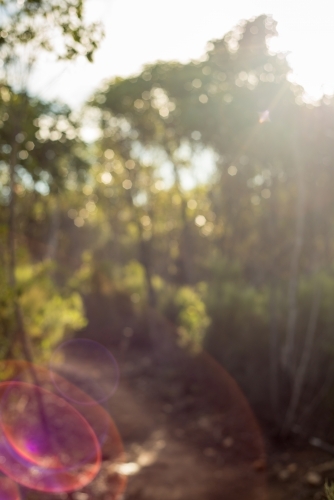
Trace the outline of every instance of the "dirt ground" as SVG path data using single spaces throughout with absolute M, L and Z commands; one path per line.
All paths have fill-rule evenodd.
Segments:
M 118 346 L 111 348 L 119 365 L 121 376 L 118 389 L 106 406 L 118 428 L 124 447 L 123 459 L 116 463 L 105 453 L 101 472 L 93 482 L 81 491 L 62 495 L 28 495 L 28 499 L 118 500 L 277 500 L 322 499 L 324 481 L 334 479 L 334 457 L 315 448 L 290 446 L 279 448 L 265 441 L 261 429 L 240 390 L 228 374 L 207 355 L 192 355 L 177 346 L 175 339 L 153 343 L 153 348 L 143 348 L 131 343 L 131 339 L 125 338 Z
M 243 406 L 245 402 L 235 387 L 226 406 L 223 401 L 226 394 L 226 384 L 230 389 L 231 382 L 225 373 L 221 371 L 223 387 L 214 388 L 213 393 L 218 399 L 211 401 L 206 379 L 189 376 L 192 367 L 178 364 L 177 369 L 168 371 L 164 363 L 157 363 L 143 353 L 133 351 L 123 364 L 121 385 L 110 405 L 110 410 L 122 436 L 125 449 L 125 465 L 123 470 L 127 475 L 127 483 L 124 493 L 124 500 L 218 499 L 231 500 L 244 498 L 261 500 L 322 499 L 324 481 L 334 479 L 334 457 L 313 447 L 277 447 L 263 441 L 261 432 Z M 188 371 L 188 379 L 184 381 L 184 373 Z M 191 366 L 196 368 L 196 360 Z

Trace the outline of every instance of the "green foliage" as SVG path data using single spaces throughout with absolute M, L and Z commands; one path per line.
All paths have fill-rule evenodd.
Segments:
M 180 340 L 180 345 L 187 346 L 196 351 L 200 349 L 202 345 L 206 330 L 209 325 L 210 321 L 203 298 L 204 290 L 203 284 L 199 284 L 196 288 L 185 286 L 177 288 L 162 282 L 158 285 L 159 308 L 163 313 L 177 328 Z
M 8 286 L 4 267 L 0 266 L 0 360 L 7 356 L 12 346 L 13 339 L 14 319 L 14 314 L 13 299 L 14 293 L 12 289 Z
M 40 199 L 50 193 L 56 193 L 81 176 L 86 164 L 79 155 L 76 125 L 70 117 L 70 109 L 54 104 L 47 104 L 28 95 L 19 78 L 25 70 L 27 76 L 38 56 L 44 51 L 54 52 L 58 58 L 71 60 L 81 55 L 91 61 L 102 35 L 100 27 L 96 24 L 84 23 L 83 0 L 64 0 L 55 2 L 51 0 L 29 0 L 21 2 L 1 0 L 0 43 L 0 57 L 5 66 L 7 81 L 1 82 L 0 89 L 1 98 L 0 111 L 0 175 L 1 183 L 0 202 L 4 207 L 0 221 L 1 235 L 9 242 L 5 271 L 1 281 L 0 298 L 1 307 L 0 336 L 6 339 L 2 344 L 4 351 L 0 354 L 5 357 L 11 348 L 6 344 L 14 343 L 17 337 L 17 312 L 22 304 L 25 326 L 19 326 L 22 335 L 30 335 L 41 348 L 40 357 L 69 331 L 81 327 L 85 324 L 80 296 L 75 293 L 67 293 L 64 286 L 60 291 L 55 287 L 45 263 L 31 264 L 24 245 L 20 245 L 17 252 L 16 233 L 19 227 L 20 237 L 27 235 L 30 251 L 41 243 L 41 223 L 53 202 L 45 203 Z M 58 208 L 56 202 L 56 213 L 50 226 L 51 232 L 42 258 L 53 256 L 56 243 Z M 31 227 L 38 231 L 32 235 Z
M 116 283 L 130 294 L 130 295 L 134 300 L 135 304 L 141 302 L 141 304 L 145 303 L 147 297 L 147 293 L 145 277 L 145 272 L 143 266 L 137 261 L 131 261 L 121 269 L 116 272 Z
M 302 402 L 313 398 L 308 393 L 310 387 L 321 386 L 326 376 L 324 366 L 330 365 L 332 316 L 327 304 L 332 283 L 333 223 L 329 215 L 334 208 L 330 186 L 333 182 L 334 147 L 330 135 L 334 125 L 332 101 L 326 97 L 317 107 L 303 105 L 303 88 L 290 83 L 288 76 L 290 69 L 285 55 L 268 51 L 268 38 L 276 34 L 276 24 L 269 16 L 260 17 L 241 23 L 221 39 L 210 43 L 205 57 L 189 63 L 159 62 L 145 67 L 141 73 L 128 78 L 115 78 L 102 87 L 87 104 L 99 111 L 101 134 L 95 148 L 95 191 L 98 195 L 104 222 L 108 221 L 110 260 L 116 260 L 122 270 L 130 260 L 140 262 L 148 293 L 146 299 L 150 306 L 158 306 L 186 337 L 185 332 L 198 344 L 205 330 L 204 344 L 233 374 L 256 403 L 263 407 L 270 398 L 270 377 L 281 375 L 277 397 L 286 405 L 295 382 L 292 369 L 282 366 L 282 350 L 291 329 L 294 336 L 294 363 L 300 362 L 309 326 L 315 289 L 320 286 L 322 296 L 319 315 L 316 319 L 317 346 L 312 346 L 312 353 L 321 374 L 317 379 L 307 370 L 302 385 Z M 202 154 L 210 154 L 214 172 L 201 186 L 199 181 L 193 189 L 185 188 L 184 176 L 196 178 Z M 191 294 L 202 281 L 207 290 L 198 303 Z M 314 276 L 317 265 L 329 282 L 319 284 Z M 167 171 L 168 188 L 159 186 L 161 173 Z M 201 315 L 210 319 L 210 324 L 200 322 Z M 207 166 L 204 161 L 200 166 L 203 171 Z M 204 303 L 206 314 L 198 305 Z
M 83 257 L 83 263 L 69 282 L 70 286 L 81 290 L 81 292 L 86 294 L 99 292 L 100 293 L 110 294 L 116 291 L 122 291 L 134 297 L 139 302 L 144 303 L 146 299 L 146 287 L 144 270 L 142 266 L 139 262 L 134 260 L 123 266 L 116 266 L 107 260 L 97 262 L 93 255 L 86 253 Z
M 26 327 L 35 347 L 35 351 L 40 359 L 48 356 L 53 347 L 63 339 L 67 335 L 85 326 L 86 324 L 81 297 L 78 293 L 64 288 L 58 290 L 52 278 L 50 262 L 45 262 L 33 265 L 28 264 L 17 267 L 17 279 L 20 301 L 26 322 Z
M 70 117 L 70 111 L 66 106 L 62 106 L 55 103 L 45 103 L 35 98 L 31 98 L 26 92 L 18 93 L 6 84 L 0 84 L 0 92 L 2 99 L 0 105 L 0 137 L 2 145 L 0 152 L 0 173 L 3 177 L 4 187 L 9 185 L 9 163 L 15 161 L 17 190 L 20 195 L 29 194 L 35 190 L 45 195 L 51 191 L 56 192 L 67 184 L 71 178 L 82 177 L 87 164 L 80 154 L 81 143 L 77 136 L 77 125 Z
M 11 230 L 15 232 L 17 249 L 17 288 L 6 285 L 11 253 L 6 250 L 0 287 L 0 340 L 9 331 L 15 333 L 12 302 L 18 292 L 29 334 L 40 357 L 65 335 L 85 324 L 80 294 L 84 299 L 91 330 L 104 333 L 109 343 L 115 330 L 122 339 L 124 328 L 141 323 L 147 329 L 147 312 L 156 307 L 178 328 L 181 344 L 196 349 L 203 345 L 228 368 L 259 408 L 268 406 L 272 373 L 279 374 L 279 394 L 282 398 L 282 416 L 289 401 L 295 381 L 292 370 L 282 365 L 281 356 L 291 323 L 294 336 L 294 361 L 297 369 L 304 349 L 316 289 L 321 291 L 321 299 L 315 323 L 315 340 L 311 346 L 313 370 L 307 370 L 295 419 L 324 385 L 333 360 L 333 260 L 334 110 L 332 100 L 326 97 L 315 107 L 303 104 L 303 90 L 288 80 L 289 67 L 285 55 L 269 52 L 266 40 L 277 32 L 272 18 L 261 16 L 236 27 L 221 39 L 211 42 L 204 58 L 189 63 L 161 62 L 146 66 L 139 75 L 110 80 L 87 102 L 86 111 L 96 113 L 101 134 L 92 146 L 79 140 L 79 125 L 68 108 L 32 98 L 24 91 L 19 92 L 7 83 L 1 83 L 0 124 L 0 237 L 3 250 Z M 39 19 L 42 26 L 51 11 L 57 32 L 65 36 L 57 57 L 72 58 L 79 54 L 89 57 L 95 46 L 89 29 L 85 40 L 81 0 L 56 1 L 27 2 L 9 18 L 13 31 L 1 26 L 2 42 L 0 53 L 25 45 L 53 51 L 34 24 Z M 197 177 L 209 167 L 213 173 L 200 182 Z M 2 355 L 6 355 L 11 342 L 6 340 Z M 16 224 L 8 225 L 10 213 Z M 25 33 L 19 29 L 32 25 Z
M 47 359 L 55 345 L 72 332 L 81 328 L 86 324 L 81 297 L 77 292 L 67 288 L 57 288 L 53 279 L 53 267 L 49 261 L 37 264 L 22 264 L 17 267 L 17 284 L 15 290 L 7 284 L 7 279 L 1 267 L 2 274 L 0 288 L 0 340 L 1 344 L 0 359 L 17 354 L 17 348 L 16 323 L 14 311 L 14 298 L 18 299 L 24 315 L 26 329 L 33 342 L 33 350 L 37 359 L 41 361 Z
M 213 274 L 208 289 L 205 300 L 208 313 L 212 321 L 206 340 L 206 345 L 212 353 L 226 363 L 237 357 L 241 360 L 248 356 L 251 351 L 267 343 L 268 319 L 268 290 L 264 287 L 259 288 L 246 282 L 243 277 L 239 266 L 235 263 L 228 264 L 225 260 L 215 264 L 212 270 Z
M 1 0 L 0 6 L 2 11 L 2 18 L 0 26 L 0 50 L 1 60 L 7 64 L 15 62 L 21 57 L 23 47 L 28 66 L 32 64 L 41 51 L 53 52 L 61 59 L 72 59 L 81 55 L 92 61 L 93 55 L 100 42 L 102 35 L 101 26 L 96 23 L 84 23 L 83 0 L 30 0 L 19 2 L 11 0 Z
M 325 485 L 325 492 L 327 500 L 334 500 L 334 486 L 327 483 Z
M 177 292 L 175 296 L 175 306 L 178 311 L 177 319 L 177 323 L 179 326 L 178 331 L 180 335 L 182 344 L 190 344 L 196 349 L 201 346 L 208 326 L 210 322 L 210 320 L 207 314 L 205 305 L 199 294 L 189 287 L 181 287 Z

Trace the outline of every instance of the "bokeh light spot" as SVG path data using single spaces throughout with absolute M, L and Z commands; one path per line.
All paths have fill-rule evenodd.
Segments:
M 206 220 L 205 216 L 201 215 L 198 215 L 195 219 L 195 224 L 199 227 L 203 227 L 206 222 Z
M 236 166 L 232 165 L 230 167 L 229 165 L 228 171 L 227 169 L 229 175 L 231 176 L 235 176 L 236 175 L 238 170 Z

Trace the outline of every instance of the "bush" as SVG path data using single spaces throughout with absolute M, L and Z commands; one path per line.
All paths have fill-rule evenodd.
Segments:
M 199 285 L 194 288 L 187 286 L 177 288 L 175 285 L 166 284 L 161 282 L 158 289 L 158 306 L 160 310 L 166 317 L 170 321 L 176 326 L 179 336 L 179 341 L 180 345 L 187 346 L 193 350 L 199 350 L 202 345 L 206 330 L 209 325 L 210 321 L 206 311 L 206 307 L 203 298 L 205 291 L 203 285 Z
M 50 350 L 68 334 L 85 326 L 86 322 L 81 297 L 77 292 L 70 289 L 63 288 L 58 290 L 51 276 L 52 269 L 49 262 L 45 262 L 33 265 L 22 265 L 18 267 L 17 272 L 18 293 L 25 320 L 25 325 L 28 333 L 41 359 L 49 356 Z

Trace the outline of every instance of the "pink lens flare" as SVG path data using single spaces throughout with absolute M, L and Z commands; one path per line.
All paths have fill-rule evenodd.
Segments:
M 9 478 L 4 476 L 0 476 L 0 499 L 3 500 L 20 500 L 20 493 L 18 487 L 14 481 Z
M 7 382 L 0 401 L 0 426 L 10 444 L 20 455 L 36 464 L 51 469 L 72 468 L 90 461 L 98 463 L 100 451 L 96 436 L 86 420 L 70 405 L 63 399 L 54 394 L 34 385 L 18 382 Z
M 50 368 L 54 383 L 61 395 L 73 403 L 85 405 L 104 402 L 112 396 L 117 389 L 119 378 L 119 371 L 116 361 L 110 352 L 100 344 L 94 341 L 86 339 L 74 339 L 66 342 L 56 349 L 50 361 Z M 80 389 L 92 399 L 89 403 L 86 398 L 79 397 L 78 399 L 68 390 L 66 381 Z M 60 375 L 63 379 L 57 379 L 54 374 Z
M 20 456 L 10 445 L 6 440 L 3 434 L 0 437 L 0 470 L 17 483 L 31 489 L 45 492 L 56 493 L 74 491 L 80 489 L 88 484 L 93 480 L 97 473 L 96 466 L 90 464 L 66 470 L 58 469 L 50 470 L 47 468 L 38 466 Z
M 83 416 L 63 399 L 54 394 L 34 385 L 20 382 L 5 382 L 0 385 L 0 430 L 2 434 L 1 453 L 4 459 L 0 461 L 0 470 L 19 483 L 30 488 L 46 491 L 68 491 L 77 489 L 91 482 L 98 472 L 101 464 L 101 450 L 95 434 Z
M 2 379 L 6 380 L 29 383 L 41 387 L 63 399 L 57 387 L 63 387 L 68 396 L 67 401 L 71 399 L 71 404 L 87 421 L 94 431 L 101 447 L 106 438 L 110 425 L 113 427 L 110 415 L 99 405 L 86 394 L 74 385 L 55 373 L 51 375 L 48 369 L 20 360 L 9 360 L 7 361 L 0 361 L 0 374 L 2 374 Z M 74 403 L 73 401 L 81 401 L 81 404 Z
M 0 471 L 16 482 L 31 489 L 52 493 L 68 492 L 78 490 L 92 482 L 100 470 L 102 453 L 111 463 L 119 464 L 124 460 L 122 442 L 116 427 L 107 411 L 78 388 L 55 373 L 51 375 L 48 369 L 20 360 L 6 360 L 0 362 Z M 115 479 L 117 494 L 125 489 L 126 480 L 116 472 Z M 68 399 L 64 399 L 57 389 L 57 385 L 66 388 Z M 68 398 L 82 403 L 69 403 Z

